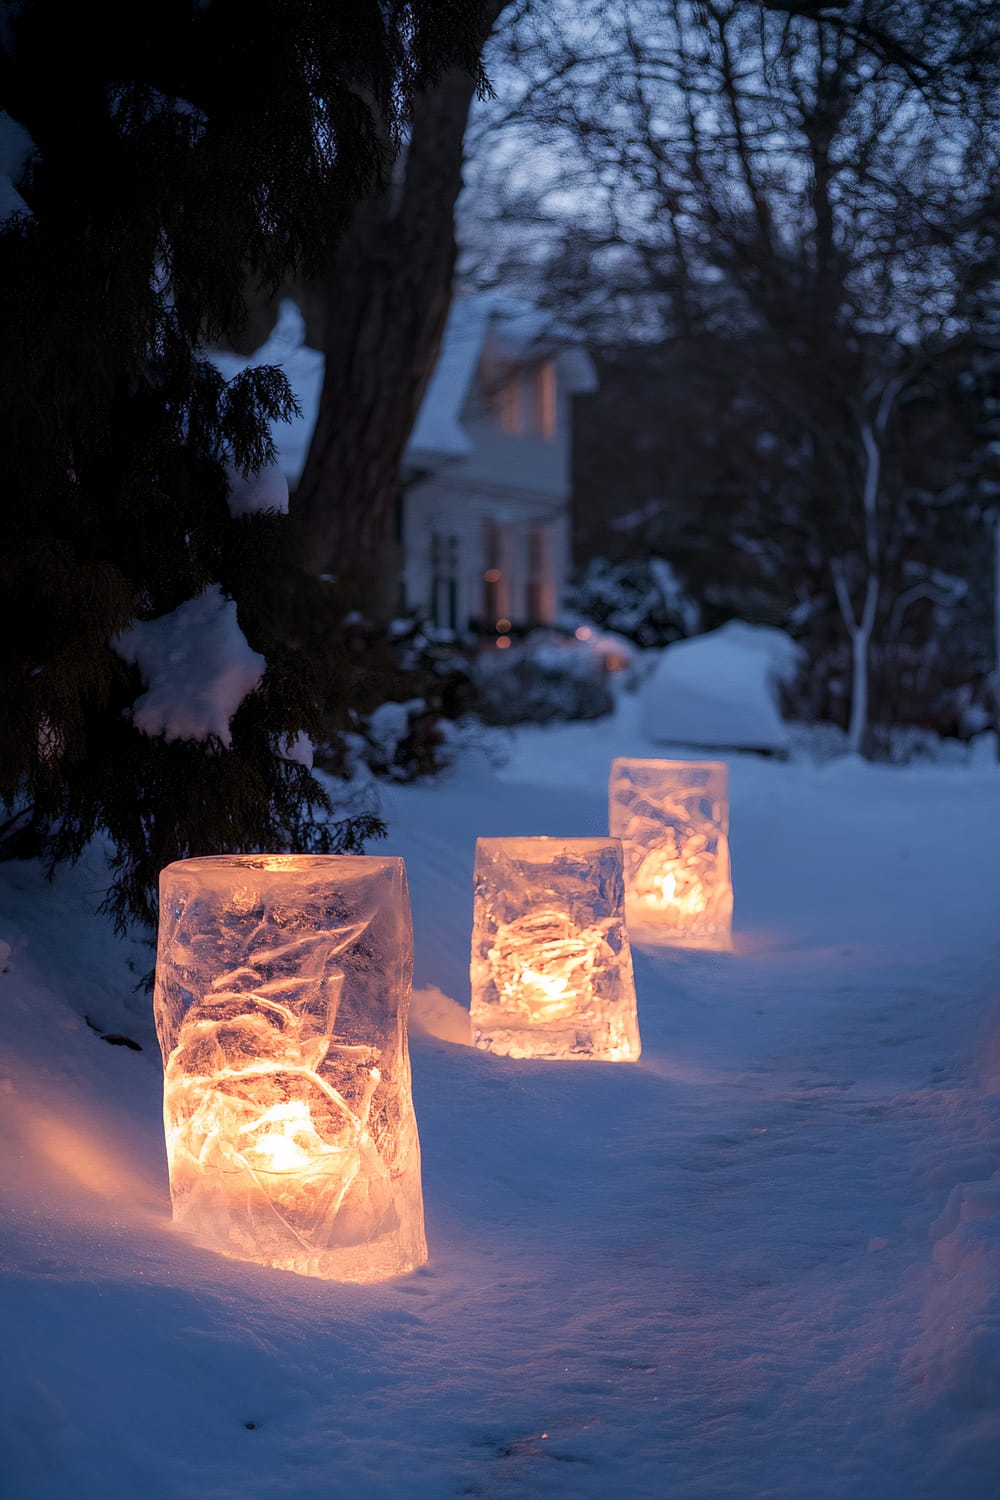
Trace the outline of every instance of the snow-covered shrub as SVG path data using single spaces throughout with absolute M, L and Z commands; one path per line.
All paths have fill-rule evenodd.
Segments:
M 537 632 L 508 649 L 485 651 L 475 663 L 476 710 L 486 723 L 500 725 L 598 718 L 613 711 L 614 701 L 607 671 L 601 656 L 585 642 L 560 637 L 551 632 Z
M 780 685 L 792 679 L 799 667 L 801 650 L 784 631 L 732 621 L 719 629 L 666 647 L 654 672 L 641 689 L 640 704 L 645 733 L 658 742 L 722 748 L 743 748 L 787 755 L 790 738 L 780 710 Z
M 360 760 L 379 778 L 397 781 L 409 781 L 435 774 L 450 763 L 454 743 L 443 727 L 447 722 L 420 697 L 403 702 L 390 701 L 381 705 L 365 718 L 359 720 L 359 732 L 354 738 L 355 751 Z
M 474 692 L 468 656 L 455 642 L 414 619 L 395 620 L 386 628 L 354 613 L 341 622 L 343 651 L 350 670 L 352 707 L 346 722 L 337 712 L 339 699 L 332 699 L 326 737 L 318 752 L 318 765 L 338 777 L 351 777 L 362 764 L 378 778 L 404 782 L 435 774 L 450 763 L 456 742 L 453 724 L 461 724 L 471 711 Z M 343 672 L 343 662 L 328 662 L 333 675 Z M 330 601 L 336 602 L 335 590 L 329 589 Z
M 697 632 L 700 622 L 699 606 L 687 593 L 673 568 L 661 557 L 614 563 L 602 558 L 592 559 L 569 597 L 569 607 L 583 617 L 628 638 L 643 647 L 661 646 Z

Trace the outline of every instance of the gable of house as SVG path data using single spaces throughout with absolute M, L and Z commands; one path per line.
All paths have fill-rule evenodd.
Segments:
M 439 627 L 462 630 L 471 626 L 503 643 L 512 628 L 554 621 L 570 562 L 570 402 L 576 390 L 593 388 L 594 370 L 584 352 L 563 348 L 547 335 L 545 322 L 537 312 L 489 295 L 455 300 L 441 355 L 407 451 L 407 482 L 403 515 L 403 604 L 427 613 Z

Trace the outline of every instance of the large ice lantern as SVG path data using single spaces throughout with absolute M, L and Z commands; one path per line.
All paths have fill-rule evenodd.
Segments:
M 418 1132 L 412 1102 L 406 1026 L 412 975 L 412 929 L 404 864 L 400 858 L 356 856 L 244 855 L 185 859 L 162 870 L 154 1007 L 164 1066 L 164 1114 L 174 1220 L 209 1247 L 235 1257 L 326 1279 L 369 1283 L 410 1271 L 426 1260 Z
M 612 762 L 609 791 L 609 829 L 623 841 L 625 862 L 626 912 L 630 935 L 634 941 L 730 951 L 733 900 L 728 838 L 727 766 L 721 762 L 617 758 Z
M 486 1050 L 518 1058 L 633 1060 L 639 1056 L 640 1044 L 630 947 L 624 921 L 622 848 L 617 838 L 506 837 L 476 840 L 471 978 L 471 1019 L 475 1043 Z

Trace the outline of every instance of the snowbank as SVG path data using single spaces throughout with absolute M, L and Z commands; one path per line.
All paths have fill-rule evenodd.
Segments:
M 273 508 L 287 510 L 287 486 L 296 484 L 304 465 L 316 419 L 324 371 L 324 355 L 304 344 L 305 328 L 303 315 L 292 301 L 286 299 L 280 305 L 277 323 L 269 339 L 250 358 L 227 351 L 210 350 L 205 353 L 228 381 L 249 368 L 264 365 L 275 365 L 283 369 L 302 413 L 288 422 L 275 424 L 273 437 L 278 450 L 277 470 L 284 477 L 286 488 L 283 506 L 257 503 L 253 509 Z M 233 509 L 242 503 L 238 495 L 230 498 L 230 508 L 234 515 L 247 513 L 242 509 Z M 270 494 L 278 494 L 273 477 L 268 483 L 272 486 Z
M 21 181 L 27 162 L 36 149 L 34 142 L 26 129 L 4 111 L 0 111 L 0 224 L 14 213 L 30 213 L 28 206 L 15 185 Z
M 244 699 L 260 685 L 267 664 L 262 656 L 250 648 L 238 624 L 235 601 L 226 598 L 217 583 L 168 614 L 149 621 L 136 621 L 111 644 L 126 662 L 138 665 L 147 689 L 135 702 L 132 716 L 138 730 L 152 737 L 163 733 L 167 741 L 218 739 L 224 746 L 231 746 L 230 721 Z
M 254 475 L 245 476 L 237 468 L 229 469 L 230 489 L 228 500 L 230 514 L 235 518 L 263 512 L 289 513 L 289 487 L 287 478 L 277 463 L 265 467 Z
M 664 650 L 655 670 L 640 690 L 641 717 L 646 734 L 657 743 L 788 752 L 789 736 L 778 707 L 778 686 L 794 674 L 800 657 L 799 647 L 781 630 L 734 621 L 708 634 L 677 642 Z

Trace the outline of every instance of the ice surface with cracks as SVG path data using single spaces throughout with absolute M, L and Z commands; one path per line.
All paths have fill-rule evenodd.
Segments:
M 518 837 L 478 839 L 476 849 L 471 978 L 471 1019 L 475 1043 L 486 1050 L 518 1058 L 633 1060 L 639 1056 L 640 1044 L 630 947 L 624 924 L 622 850 L 618 839 Z
M 727 766 L 720 762 L 696 762 L 617 758 L 612 763 L 609 787 L 609 829 L 623 842 L 626 886 L 626 912 L 630 935 L 637 941 L 722 950 L 730 950 L 733 901 L 728 840 Z
M 326 1279 L 369 1283 L 407 1272 L 426 1261 L 418 1138 L 412 1104 L 406 1021 L 412 974 L 412 934 L 404 866 L 401 859 L 352 856 L 260 855 L 204 858 L 178 862 L 163 871 L 154 1011 L 164 1064 L 164 1116 L 175 1222 L 222 1253 Z

